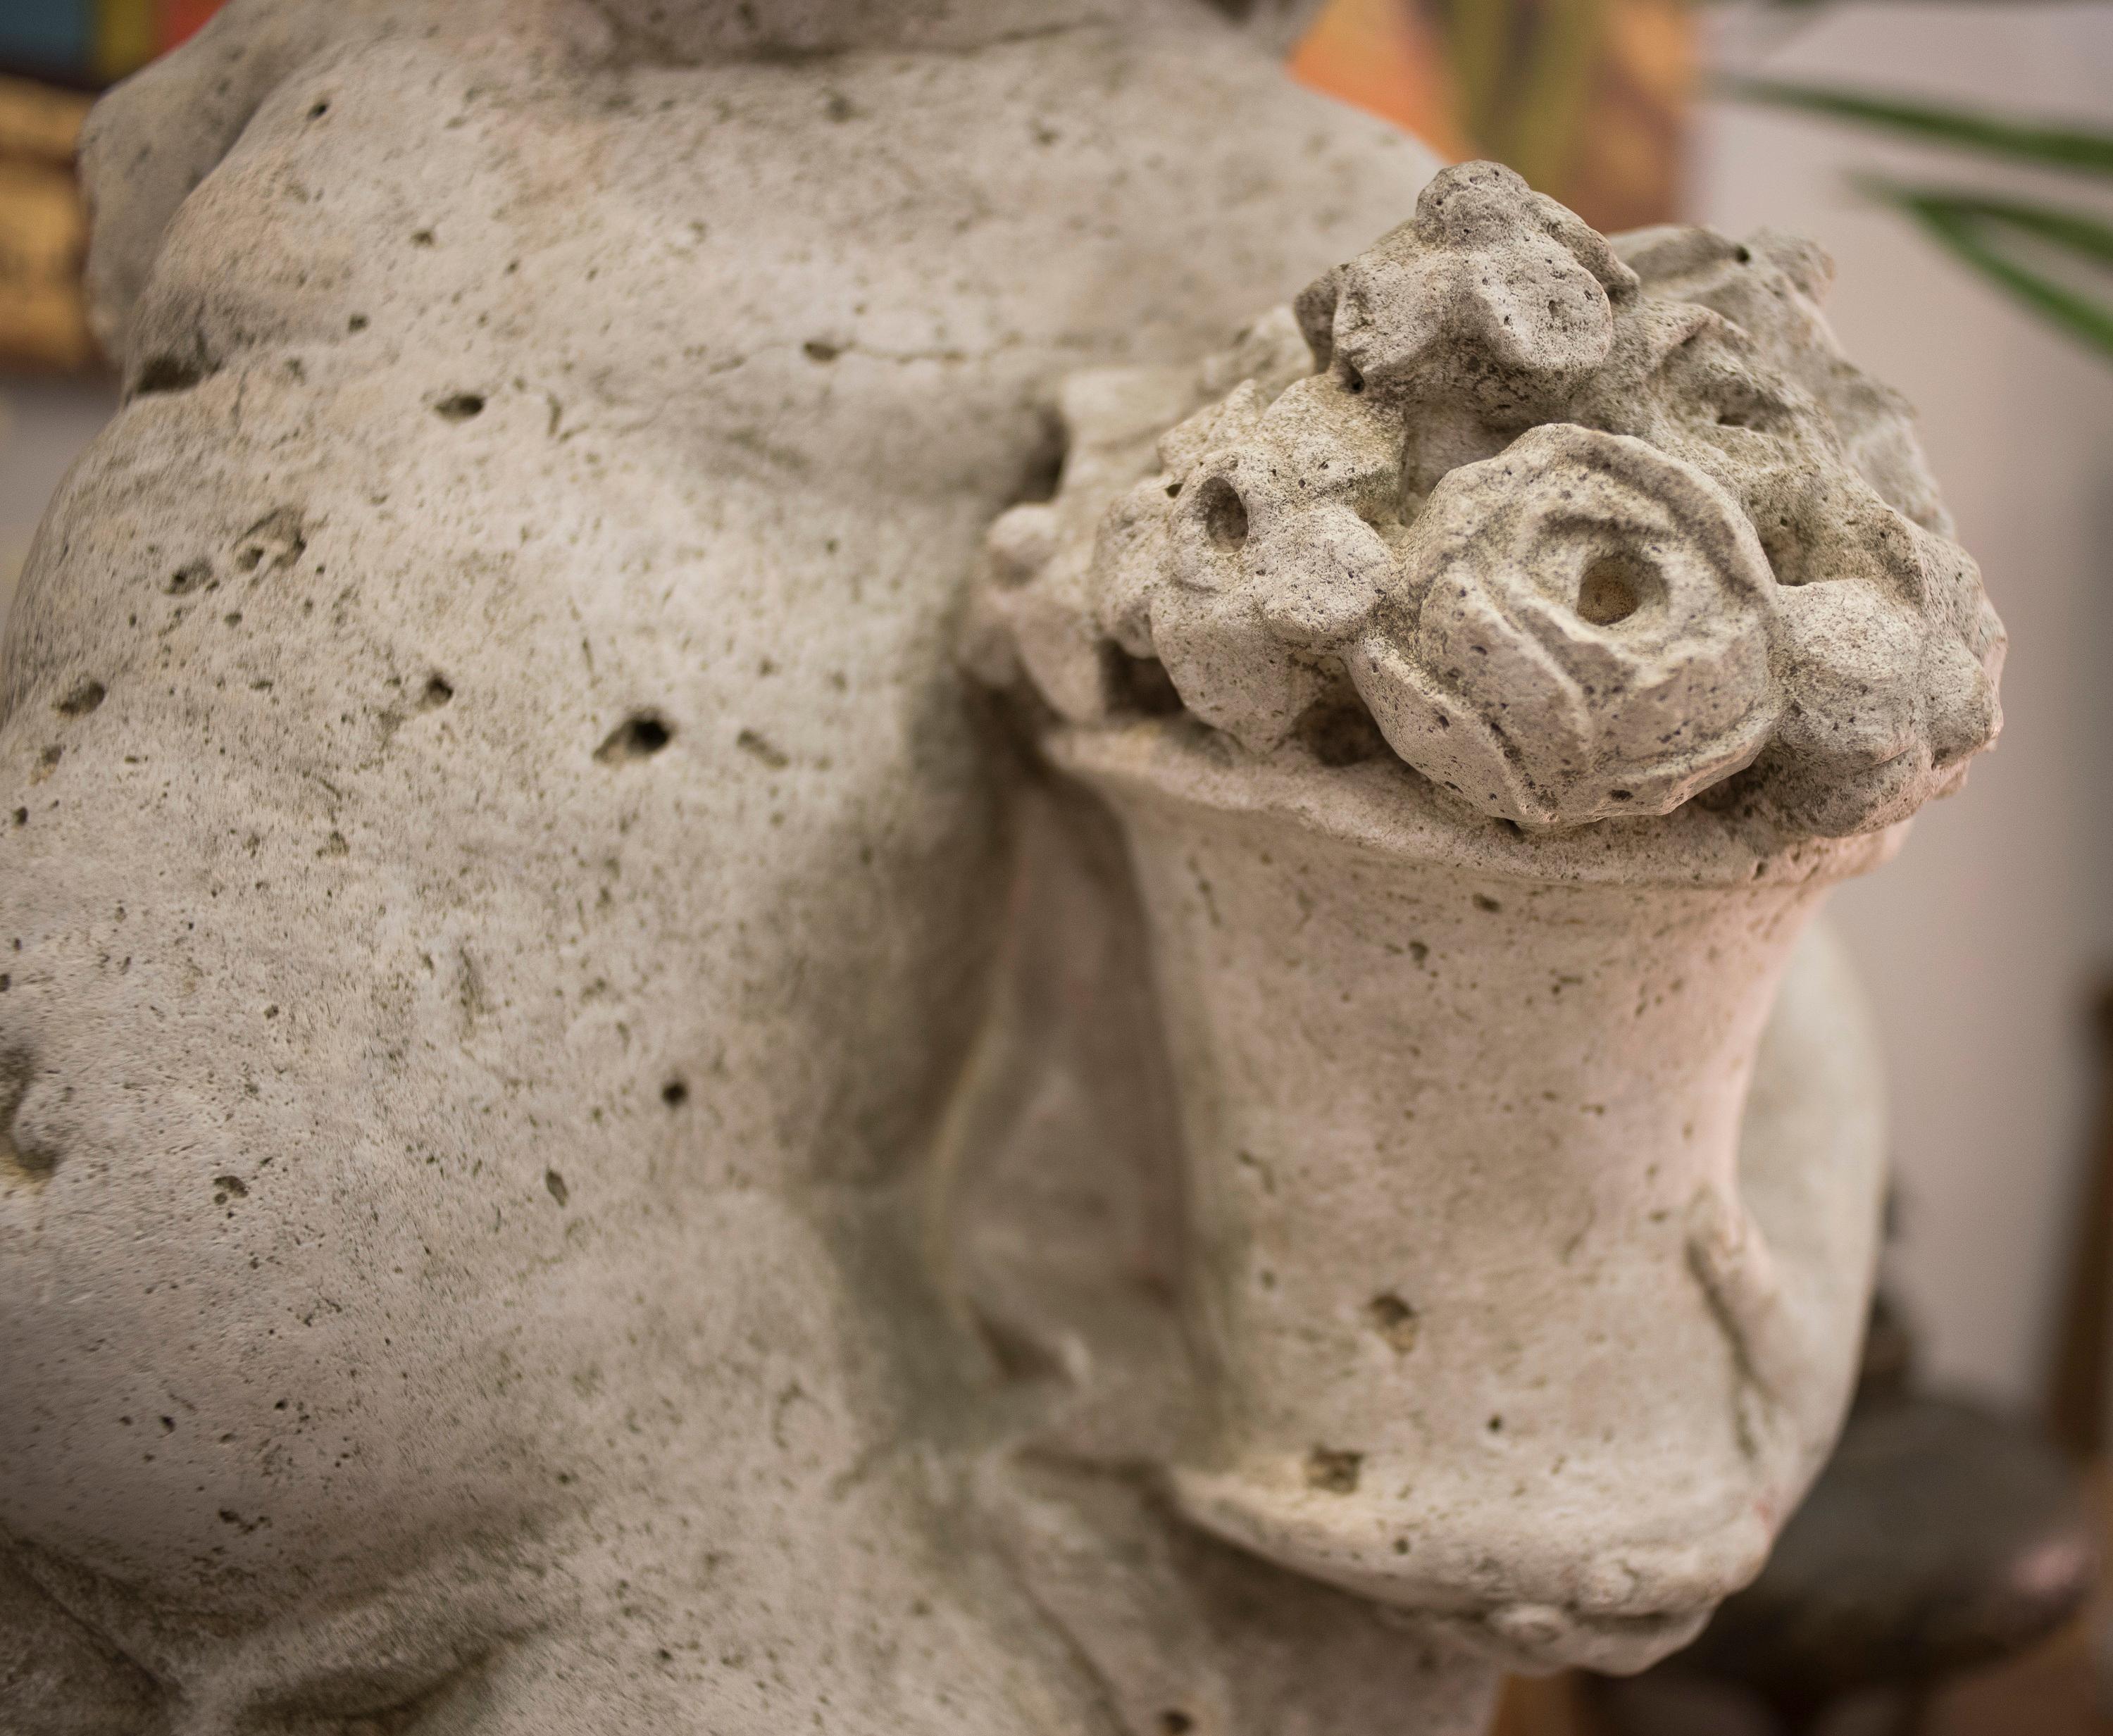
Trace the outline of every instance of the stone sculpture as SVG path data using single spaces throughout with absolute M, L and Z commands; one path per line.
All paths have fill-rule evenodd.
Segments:
M 1287 85 L 1272 63 L 1293 12 L 1229 20 L 1195 0 L 233 3 L 194 44 L 107 101 L 90 126 L 98 318 L 126 362 L 127 407 L 66 485 L 34 551 L 5 648 L 0 1214 L 0 1709 L 24 1732 L 1095 1731 L 1212 1736 L 1480 1729 L 1501 1667 L 1649 1662 L 1751 1572 L 1839 1421 L 1869 1279 L 1881 1138 L 1867 1038 L 1835 957 L 1798 932 L 1829 880 L 1876 862 L 1992 731 L 1997 631 L 1892 401 L 1834 352 L 1811 249 L 1669 231 L 1610 244 L 1486 166 L 1441 176 L 1412 144 Z M 1242 321 L 1357 256 L 1199 371 Z

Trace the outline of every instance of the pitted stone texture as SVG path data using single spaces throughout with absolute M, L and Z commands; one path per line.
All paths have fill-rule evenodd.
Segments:
M 1537 829 L 1668 812 L 1702 794 L 1791 832 L 1832 836 L 1882 829 L 1955 787 L 1996 733 L 2002 633 L 1970 559 L 1950 538 L 1901 405 L 1841 358 L 1813 300 L 1827 276 L 1817 248 L 1771 236 L 1742 248 L 1702 231 L 1663 231 L 1613 246 L 1499 166 L 1449 169 L 1425 189 L 1415 219 L 1307 291 L 1296 308 L 1317 370 L 1288 381 L 1282 357 L 1167 434 L 1152 472 L 1097 517 L 1110 461 L 1087 458 L 1055 508 L 1023 507 L 993 540 L 1014 553 L 995 572 L 971 658 L 1002 679 L 1007 631 L 1046 699 L 1076 722 L 1112 716 L 1140 660 L 1157 663 L 1187 711 L 1260 754 L 1359 704 L 1400 759 L 1475 809 Z M 1130 423 L 1111 442 L 1088 421 L 1096 406 L 1180 394 L 1168 377 L 1076 392 L 1074 452 L 1132 451 Z M 1047 588 L 1015 551 L 1047 548 Z
M 1349 658 L 1353 680 L 1389 741 L 1428 777 L 1499 813 L 1546 822 L 1668 810 L 1752 760 L 1777 720 L 1770 668 L 1772 582 L 1759 543 L 1734 500 L 1702 472 L 1634 438 L 1556 422 L 1531 429 L 1499 455 L 1448 474 L 1429 497 L 1418 522 L 1419 559 L 1427 566 L 1410 634 L 1368 627 Z
M 756 1736 L 819 1727 L 843 1736 L 1469 1736 L 1507 1662 L 1635 1662 L 1670 1643 L 1743 1571 L 1829 1427 L 1868 1280 L 1880 1150 L 1866 1037 L 1823 948 L 1798 949 L 1741 1105 L 1746 1048 L 1810 886 L 1891 841 L 1756 854 L 1736 819 L 1685 809 L 1528 838 L 1433 805 L 1334 686 L 1255 786 L 1190 719 L 1099 732 L 1104 788 L 1178 774 L 1176 801 L 1257 810 L 1215 882 L 1173 825 L 1142 904 L 1107 810 L 1022 756 L 952 663 L 960 606 L 993 518 L 1050 487 L 1055 382 L 1080 368 L 1146 367 L 1064 393 L 1080 442 L 1058 500 L 1007 522 L 993 558 L 1084 590 L 1098 503 L 1151 469 L 1158 432 L 1253 379 L 1244 408 L 1171 438 L 1184 469 L 1257 432 L 1314 366 L 1289 312 L 1200 376 L 1189 361 L 1397 216 L 1431 168 L 1412 144 L 1289 87 L 1248 35 L 1192 0 L 235 0 L 204 34 L 104 105 L 92 144 L 100 317 L 124 342 L 130 402 L 53 506 L 8 631 L 0 750 L 0 1719 L 11 1734 Z M 1594 1296 L 1649 1305 L 1588 1478 L 1568 1480 L 1565 1346 Z M 1412 509 L 1357 409 L 1335 403 L 1300 464 L 1358 458 L 1333 559 L 1347 571 Z M 1177 709 L 1141 581 L 1062 703 Z M 1698 1020 L 1664 900 L 1708 872 L 1683 908 L 1716 935 L 1729 878 L 1753 920 Z M 1243 1254 L 1192 1203 L 1187 1148 L 1274 1201 Z M 1255 602 L 1308 652 L 1348 627 L 1317 588 Z M 1225 1150 L 1207 1114 L 1303 1099 L 1260 1143 Z M 1548 877 L 1584 879 L 1590 923 L 1535 924 Z M 1429 1454 L 1414 1538 L 1381 1473 Z M 1428 1194 L 1390 1192 L 1410 1110 Z M 1404 875 L 1399 855 L 1459 845 L 1459 873 Z M 1208 670 L 1221 604 L 1203 597 L 1187 630 Z M 1508 1457 L 1484 1433 L 1486 1387 L 1504 1397 Z M 1237 1329 L 1212 1341 L 1204 1279 Z M 1687 1136 L 1668 1079 L 1708 1111 Z M 1264 31 L 1298 8 L 1231 7 Z M 1591 249 L 1546 212 L 1543 241 Z
M 1111 1727 L 1101 1655 L 1136 1645 L 1089 1606 L 1052 1616 L 1021 1583 L 974 1476 L 1032 1410 L 928 1258 L 956 1180 L 942 1145 L 1004 935 L 1010 765 L 952 663 L 953 618 L 990 519 L 1047 474 L 1048 394 L 1073 367 L 1193 357 L 1388 220 L 1431 171 L 1414 143 L 1294 87 L 1235 25 L 1194 3 L 670 4 L 663 23 L 760 31 L 767 53 L 655 52 L 644 6 L 237 0 L 190 44 L 106 100 L 93 129 L 98 302 L 131 394 L 51 510 L 7 628 L 0 827 L 0 1724 L 11 1736 L 423 1732 L 1075 1732 Z M 1185 1639 L 1122 1693 L 1144 1734 L 1192 1693 L 1242 1736 L 1289 1732 L 1310 1671 L 1330 1732 L 1471 1729 L 1493 1689 L 1488 1672 L 1436 1643 L 1408 1645 L 1353 1600 L 1223 1548 L 1186 1551 L 1148 1598 Z M 1140 1501 L 1105 1536 L 1075 1520 L 1074 1555 L 1113 1562 L 1180 1522 Z M 1105 1292 L 1148 1328 L 1168 1308 L 1111 1277 Z M 1262 1633 L 1276 1611 L 1311 1641 L 1297 1656 Z M 824 13 L 843 40 L 820 53 L 800 33 Z M 1222 280 L 1194 271 L 1239 226 Z
M 1811 299 L 1823 276 L 1815 251 L 1769 237 L 1744 248 L 1698 231 L 1609 244 L 1500 167 L 1474 164 L 1435 176 L 1406 224 L 1200 367 L 1083 375 L 1061 399 L 1071 440 L 1056 497 L 1016 507 L 994 525 L 963 640 L 970 670 L 1015 697 L 1047 760 L 1108 801 L 1134 871 L 1180 1112 L 1188 1256 L 1178 1274 L 1204 1394 L 1156 1451 L 1196 1524 L 1286 1567 L 1376 1600 L 1509 1669 L 1635 1669 L 1695 1633 L 1715 1602 L 1753 1574 L 1839 1427 L 1875 1252 L 1883 1138 L 1864 1035 L 1840 1004 L 1839 964 L 1802 935 L 1833 882 L 1878 866 L 1994 734 L 2001 631 L 1944 523 L 1900 405 L 1841 360 Z M 1174 412 L 1150 459 L 1143 431 Z

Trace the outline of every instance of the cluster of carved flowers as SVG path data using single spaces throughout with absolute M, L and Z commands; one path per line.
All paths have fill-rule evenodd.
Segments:
M 1837 836 L 1886 825 L 1954 786 L 1996 732 L 2002 631 L 1942 513 L 1901 402 L 1844 360 L 1817 311 L 1829 268 L 1811 244 L 1765 233 L 1742 246 L 1702 229 L 1649 230 L 1610 243 L 1505 168 L 1472 163 L 1438 175 L 1408 222 L 1201 370 L 1130 370 L 1078 377 L 1063 394 L 1070 444 L 1059 494 L 1001 518 L 971 617 L 970 664 L 994 684 L 1026 681 L 1058 714 L 1084 725 L 1175 705 L 1259 754 L 1299 742 L 1338 757 L 1367 737 L 1471 805 L 1530 828 L 1667 812 L 1704 791 L 1800 831 Z

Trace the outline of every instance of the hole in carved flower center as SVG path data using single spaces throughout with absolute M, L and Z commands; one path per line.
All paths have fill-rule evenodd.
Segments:
M 1639 575 L 1631 563 L 1618 556 L 1597 559 L 1586 567 L 1581 579 L 1577 611 L 1587 622 L 1603 627 L 1617 625 L 1633 615 L 1641 605 L 1644 594 Z
M 1199 496 L 1203 526 L 1212 541 L 1221 548 L 1237 549 L 1244 544 L 1249 531 L 1247 510 L 1237 491 L 1222 478 L 1212 478 L 1203 485 Z

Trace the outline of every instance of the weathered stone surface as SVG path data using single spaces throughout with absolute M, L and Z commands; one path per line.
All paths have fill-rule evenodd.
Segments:
M 1866 1282 L 1880 1138 L 1863 1027 L 1828 955 L 1800 952 L 1744 1091 L 1773 977 L 1820 883 L 1889 841 L 1758 847 L 1764 818 L 1681 809 L 1522 841 L 1432 809 L 1392 759 L 1296 759 L 1251 751 L 1178 718 L 1056 750 L 1135 809 L 1163 752 L 1215 841 L 1247 949 L 1171 968 L 1212 900 L 1038 765 L 954 667 L 963 598 L 993 517 L 1048 490 L 1057 381 L 1077 369 L 1131 366 L 1110 491 L 1146 472 L 1159 433 L 1257 368 L 1189 362 L 1409 209 L 1432 165 L 1412 144 L 1287 85 L 1257 38 L 1197 3 L 235 3 L 192 45 L 107 101 L 91 129 L 100 320 L 123 344 L 129 402 L 53 505 L 10 621 L 0 683 L 0 1711 L 25 1732 L 1114 1731 L 1276 1736 L 1478 1729 L 1502 1658 L 1642 1661 L 1736 1583 L 1832 1423 Z M 1193 1181 L 1228 1163 L 1212 1069 L 1249 1052 L 1304 1071 L 1314 1119 L 1265 1156 L 1303 1191 L 1253 1222 L 1285 1246 L 1281 1313 L 1205 1328 L 1258 1265 Z M 1336 1247 L 1357 1178 L 1388 1170 L 1358 1117 L 1400 1117 L 1427 1019 L 1497 1142 L 1450 1173 L 1442 1140 L 1408 1155 L 1451 1200 L 1416 1245 L 1428 1286 L 1383 1271 L 1402 1200 Z M 1525 927 L 1515 970 L 1560 975 L 1572 918 L 1508 888 L 1554 879 L 1548 900 L 1666 918 L 1663 944 L 1622 959 L 1598 914 L 1575 937 L 1609 1042 L 1506 1005 L 1478 893 Z M 1298 1495 L 1355 1556 L 1337 1571 L 1225 1517 L 1284 1468 L 1284 1349 L 1307 1330 L 1320 1407 L 1291 1451 Z M 1663 1328 L 1601 1346 L 1641 1407 L 1600 1450 L 1578 1440 L 1589 1395 L 1530 1328 L 1596 1296 Z M 1438 1417 L 1411 1581 L 1370 1570 L 1403 1533 L 1343 1526 Z M 1414 983 L 1359 900 L 1426 900 Z M 1387 1005 L 1331 1051 L 1316 968 Z M 1008 559 L 1052 581 L 1071 532 L 1011 517 Z M 1290 393 L 1312 364 L 1288 317 L 1252 342 Z M 1074 443 L 1054 518 L 1085 522 L 1096 436 Z M 1310 891 L 1331 940 L 1304 968 L 1281 945 Z M 1335 630 L 1320 595 L 1276 612 L 1312 644 Z M 1446 859 L 1387 888 L 1404 828 Z M 1723 980 L 1673 960 L 1722 936 L 1736 956 Z M 1212 1060 L 1210 971 L 1240 1017 Z M 1294 993 L 1315 1023 L 1278 1050 L 1269 1023 Z
M 1805 244 L 1667 232 L 1609 244 L 1499 166 L 1442 171 L 1406 224 L 1198 368 L 1118 371 L 1075 380 L 1062 400 L 1073 440 L 1061 488 L 998 522 L 964 640 L 970 668 L 1020 699 L 1052 762 L 1100 790 L 1120 815 L 1141 886 L 1187 1149 L 1189 1323 L 1212 1389 L 1171 1453 L 1175 1499 L 1196 1522 L 1286 1566 L 1389 1602 L 1513 1667 L 1634 1667 L 1693 1633 L 1717 1598 L 1750 1577 L 1830 1443 L 1846 1399 L 1871 1253 L 1878 1173 L 1843 1089 L 1828 1156 L 1773 1147 L 1746 1110 L 1764 1020 L 1796 939 L 1832 881 L 1883 861 L 1919 803 L 1953 789 L 1995 734 L 2002 631 L 1943 522 L 1900 404 L 1841 360 L 1813 303 L 1824 265 Z M 1750 333 L 1705 301 L 1759 313 Z
M 1994 740 L 2003 635 L 1970 559 L 1949 537 L 1901 406 L 1841 357 L 1814 301 L 1829 270 L 1810 244 L 1764 235 L 1748 248 L 1702 231 L 1655 231 L 1615 248 L 1499 165 L 1450 169 L 1426 188 L 1414 219 L 1301 296 L 1297 316 L 1312 360 L 1271 355 L 1220 364 L 1241 382 L 1174 431 L 1099 531 L 1103 471 L 1137 447 L 1134 399 L 1178 394 L 1173 376 L 1074 394 L 1075 445 L 1101 455 L 1074 481 L 1083 505 L 1020 508 L 997 540 L 1001 582 L 988 595 L 1047 699 L 1078 722 L 1120 706 L 1109 656 L 1157 660 L 1189 713 L 1260 753 L 1288 740 L 1309 717 L 1362 705 L 1395 754 L 1446 793 L 1534 829 L 1668 812 L 1717 785 L 1721 800 L 1790 829 L 1832 836 L 1879 829 L 1960 784 L 1969 758 Z M 1003 660 L 987 628 L 974 654 Z

